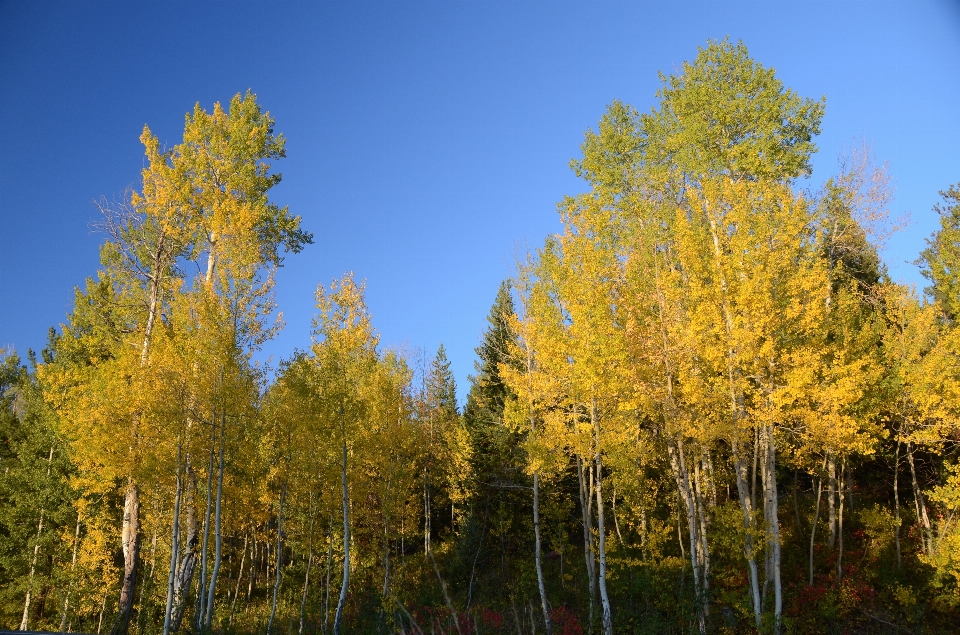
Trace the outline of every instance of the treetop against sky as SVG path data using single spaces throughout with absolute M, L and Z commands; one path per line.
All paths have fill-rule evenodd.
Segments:
M 263 11 L 241 4 L 233 12 L 170 3 L 70 5 L 7 2 L 0 9 L 0 208 L 5 240 L 0 255 L 0 345 L 40 349 L 48 326 L 63 322 L 76 286 L 97 270 L 101 235 L 89 229 L 100 217 L 93 200 L 122 198 L 144 164 L 139 135 L 147 123 L 164 148 L 180 143 L 184 116 L 198 101 L 205 110 L 250 88 L 286 138 L 286 157 L 274 164 L 284 177 L 272 198 L 302 220 L 315 241 L 278 271 L 277 300 L 287 326 L 259 355 L 277 360 L 308 340 L 314 287 L 350 271 L 367 280 L 368 303 L 386 345 L 433 350 L 443 341 L 463 393 L 485 315 L 502 279 L 512 274 L 516 255 L 560 228 L 556 202 L 585 188 L 568 167 L 589 127 L 594 129 L 607 104 L 619 99 L 645 113 L 655 104 L 659 72 L 673 73 L 710 39 L 742 40 L 753 56 L 800 96 L 827 101 L 811 177 L 798 185 L 815 188 L 836 170 L 838 154 L 865 142 L 880 163 L 887 161 L 896 186 L 893 214 L 911 213 L 911 225 L 889 240 L 884 256 L 893 278 L 924 285 L 913 263 L 936 225 L 937 192 L 957 180 L 960 129 L 960 10 L 954 2 L 899 3 L 697 4 L 416 3 L 287 5 Z

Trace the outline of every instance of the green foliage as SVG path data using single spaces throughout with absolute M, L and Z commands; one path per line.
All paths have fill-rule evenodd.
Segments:
M 816 194 L 797 190 L 795 180 L 809 174 L 826 102 L 800 97 L 737 43 L 710 42 L 674 75 L 663 76 L 657 104 L 647 114 L 619 101 L 610 105 L 570 166 L 591 188 L 559 204 L 562 227 L 495 294 L 462 413 L 445 348 L 416 365 L 399 352 L 382 349 L 360 283 L 350 274 L 317 291 L 311 346 L 284 359 L 274 374 L 252 362 L 252 352 L 276 332 L 272 279 L 285 251 L 296 253 L 313 240 L 296 215 L 269 200 L 285 141 L 251 92 L 186 115 L 183 142 L 164 152 L 148 128 L 142 136 L 147 159 L 140 190 L 106 211 L 100 273 L 78 289 L 67 323 L 29 368 L 10 352 L 0 355 L 0 621 L 19 626 L 29 591 L 28 627 L 102 633 L 113 625 L 125 546 L 140 537 L 131 629 L 138 635 L 162 633 L 170 579 L 187 598 L 181 633 L 331 632 L 341 596 L 343 632 L 467 635 L 543 631 L 547 611 L 554 635 L 615 633 L 888 632 L 939 633 L 955 629 L 960 603 L 960 474 L 956 444 L 960 417 L 960 281 L 960 191 L 944 191 L 940 227 L 923 253 L 930 302 L 887 279 L 878 247 L 889 199 L 884 172 L 856 153 Z M 139 493 L 140 526 L 128 521 L 132 489 Z M 201 612 L 208 591 L 213 602 L 207 625 Z M 533 537 L 535 482 L 540 539 Z
M 927 242 L 927 248 L 921 252 L 920 263 L 924 274 L 933 284 L 926 290 L 939 304 L 950 319 L 955 319 L 960 313 L 960 183 L 940 192 L 943 202 L 934 207 L 940 218 L 940 227 Z

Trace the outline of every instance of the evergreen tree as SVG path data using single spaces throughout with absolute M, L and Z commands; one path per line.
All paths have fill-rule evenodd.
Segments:
M 68 481 L 74 470 L 65 447 L 55 430 L 53 413 L 45 403 L 36 375 L 13 352 L 0 360 L 0 499 L 0 579 L 6 582 L 0 589 L 0 614 L 5 623 L 19 623 L 21 629 L 55 628 L 60 621 L 60 611 L 70 571 L 63 563 L 69 546 L 60 540 L 67 527 L 72 534 L 76 513 L 73 506 L 74 494 Z M 52 359 L 51 349 L 44 349 L 43 356 L 48 362 Z M 34 369 L 36 360 L 31 350 L 29 356 Z
M 510 329 L 508 319 L 515 311 L 510 291 L 510 282 L 505 280 L 501 284 L 487 318 L 489 325 L 483 334 L 480 346 L 475 349 L 478 359 L 474 363 L 476 374 L 469 377 L 471 384 L 464 410 L 464 415 L 471 433 L 478 431 L 500 421 L 506 401 L 510 394 L 509 389 L 501 378 L 500 369 L 501 364 L 508 363 L 510 346 L 515 342 L 515 336 Z
M 933 208 L 939 214 L 941 228 L 927 241 L 928 247 L 921 254 L 919 263 L 922 267 L 922 272 L 933 284 L 925 290 L 939 303 L 947 317 L 953 320 L 960 314 L 960 182 L 939 193 L 944 200 Z

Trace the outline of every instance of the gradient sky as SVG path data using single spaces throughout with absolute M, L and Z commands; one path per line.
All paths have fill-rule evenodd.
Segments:
M 145 122 L 169 146 L 181 141 L 184 114 L 198 101 L 205 108 L 251 88 L 287 138 L 287 158 L 275 164 L 284 177 L 273 198 L 302 217 L 316 244 L 287 259 L 277 278 L 277 299 L 287 327 L 259 356 L 275 361 L 308 344 L 313 289 L 348 271 L 367 279 L 368 303 L 384 345 L 432 352 L 444 342 L 463 398 L 480 333 L 500 280 L 512 274 L 515 255 L 560 228 L 555 206 L 562 197 L 585 189 L 567 168 L 584 135 L 614 98 L 648 111 L 654 104 L 659 71 L 670 73 L 709 39 L 742 39 L 758 62 L 775 68 L 785 84 L 805 96 L 828 99 L 811 186 L 832 174 L 841 151 L 864 139 L 889 167 L 898 187 L 892 212 L 911 214 L 911 226 L 893 238 L 885 256 L 893 278 L 924 285 L 912 263 L 938 222 L 931 208 L 940 190 L 960 180 L 960 2 L 760 2 L 751 3 L 473 2 L 290 3 L 276 2 L 0 2 L 0 345 L 40 349 L 49 326 L 64 322 L 76 285 L 97 271 L 100 236 L 89 229 L 98 214 L 92 200 L 117 197 L 137 180 L 144 160 L 138 138 Z

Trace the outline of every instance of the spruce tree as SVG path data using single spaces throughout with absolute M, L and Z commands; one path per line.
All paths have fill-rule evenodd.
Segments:
M 960 313 L 960 183 L 940 192 L 943 202 L 934 206 L 934 210 L 939 214 L 941 227 L 927 242 L 928 246 L 921 254 L 918 264 L 922 265 L 922 274 L 934 283 L 924 290 L 938 302 L 947 316 L 953 321 Z

